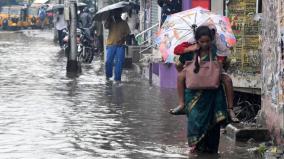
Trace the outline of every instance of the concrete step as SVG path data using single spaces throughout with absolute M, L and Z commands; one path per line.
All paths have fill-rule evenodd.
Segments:
M 149 49 L 142 53 L 139 53 L 144 49 L 148 47 L 149 46 L 128 46 L 128 51 L 127 49 L 126 57 L 132 58 L 132 62 L 137 63 L 138 63 L 141 58 L 143 58 L 142 55 L 145 54 L 152 54 L 152 48 Z
M 255 141 L 260 142 L 270 141 L 270 137 L 268 129 L 260 127 L 252 126 L 248 126 L 242 123 L 232 123 L 234 124 L 230 124 L 225 128 L 226 132 L 226 135 L 235 141 L 240 141 L 245 142 L 252 139 Z
M 138 53 L 143 50 L 147 48 L 149 46 L 144 45 L 140 45 L 142 46 L 128 46 L 128 50 L 131 52 L 138 52 Z M 150 48 L 144 51 L 143 52 L 143 53 L 148 52 L 152 52 L 152 48 Z
M 122 67 L 127 68 L 129 69 L 133 67 L 133 62 L 132 58 L 126 57 L 125 59 L 124 66 Z

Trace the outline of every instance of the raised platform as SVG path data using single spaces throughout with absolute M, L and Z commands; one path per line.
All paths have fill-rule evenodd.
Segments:
M 240 141 L 245 142 L 252 139 L 257 142 L 262 142 L 269 141 L 270 139 L 270 134 L 268 130 L 268 129 L 260 127 L 245 125 L 241 123 L 235 123 L 227 125 L 226 129 L 226 135 L 235 141 Z
M 246 93 L 256 94 L 260 95 L 261 93 L 261 74 L 257 74 L 243 73 L 233 73 L 229 74 L 233 82 L 234 90 L 234 91 Z

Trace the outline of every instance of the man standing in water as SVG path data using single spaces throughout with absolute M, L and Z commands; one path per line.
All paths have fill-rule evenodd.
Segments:
M 45 6 L 41 6 L 39 10 L 39 16 L 41 25 L 41 29 L 44 29 L 46 15 L 46 11 L 44 7 Z
M 109 30 L 109 34 L 107 40 L 107 45 L 106 49 L 107 53 L 105 68 L 106 72 L 106 79 L 109 80 L 113 75 L 113 63 L 114 59 L 116 59 L 115 68 L 115 74 L 114 79 L 116 83 L 120 83 L 121 81 L 121 77 L 123 66 L 125 59 L 125 52 L 126 46 L 124 45 L 126 40 L 127 35 L 131 32 L 128 25 L 126 21 L 122 20 L 121 16 L 121 12 L 116 11 L 111 14 L 112 15 L 106 21 L 104 27 Z
M 64 37 L 63 30 L 67 28 L 67 23 L 64 18 L 63 9 L 59 9 L 57 13 L 54 18 L 55 27 L 58 32 L 58 38 L 60 47 L 63 48 L 63 41 Z

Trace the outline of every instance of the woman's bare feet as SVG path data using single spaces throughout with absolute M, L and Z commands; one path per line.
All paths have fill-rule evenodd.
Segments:
M 175 109 L 170 109 L 169 113 L 173 115 L 185 115 L 186 113 L 185 112 L 184 105 L 180 105 L 174 108 Z

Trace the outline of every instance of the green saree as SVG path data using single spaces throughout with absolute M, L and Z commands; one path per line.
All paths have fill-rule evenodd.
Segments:
M 221 130 L 215 127 L 219 127 L 219 123 L 223 121 L 227 118 L 226 107 L 227 109 L 226 102 L 224 92 L 221 85 L 218 89 L 214 90 L 197 90 L 199 91 L 187 89 L 186 88 L 185 93 L 186 110 L 188 121 L 188 142 L 189 146 L 198 145 L 200 150 L 208 149 L 213 151 L 218 150 L 219 141 L 220 133 L 215 133 Z M 203 142 L 213 142 L 208 140 L 214 140 L 216 144 L 214 144 L 210 147 L 206 147 L 207 145 Z M 212 137 L 212 133 L 215 134 Z M 214 132 L 211 131 L 214 130 Z
M 222 84 L 218 89 L 210 90 L 195 90 L 185 89 L 185 110 L 187 115 L 188 123 L 188 129 L 187 133 L 189 146 L 196 146 L 197 150 L 204 151 L 214 152 L 218 152 L 219 141 L 220 135 L 220 122 L 227 120 L 227 104 L 224 90 Z M 192 60 L 194 54 L 190 53 L 180 57 L 180 61 L 183 62 L 190 60 Z M 213 48 L 212 54 L 215 59 L 216 56 L 216 52 Z M 210 60 L 206 56 L 203 60 Z

